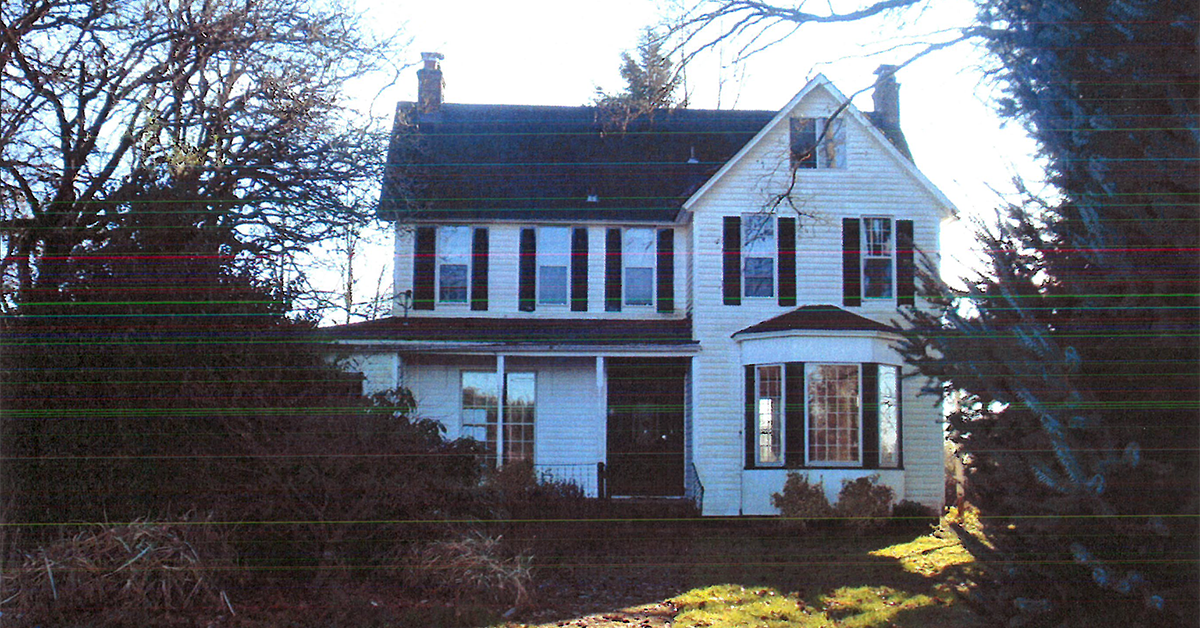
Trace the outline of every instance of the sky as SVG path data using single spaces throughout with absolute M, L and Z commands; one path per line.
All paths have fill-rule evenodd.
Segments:
M 397 33 L 412 40 L 403 63 L 412 64 L 395 85 L 378 94 L 371 111 L 389 117 L 397 101 L 415 100 L 420 52 L 441 52 L 447 102 L 486 104 L 585 105 L 593 99 L 598 87 L 614 93 L 624 86 L 618 72 L 621 52 L 635 49 L 643 29 L 663 21 L 665 0 L 615 0 L 581 2 L 574 0 L 442 0 L 419 2 L 408 0 L 357 0 L 355 8 L 364 14 L 366 23 L 383 35 Z M 954 202 L 964 220 L 943 229 L 944 276 L 960 276 L 971 259 L 969 225 L 971 216 L 991 216 L 1015 174 L 1036 182 L 1040 171 L 1033 156 L 1034 146 L 1018 123 L 997 118 L 992 99 L 997 89 L 983 78 L 986 56 L 969 42 L 923 57 L 899 71 L 901 122 L 918 168 Z M 924 9 L 846 25 L 807 25 L 776 44 L 738 64 L 732 63 L 736 50 L 733 45 L 699 58 L 687 68 L 686 85 L 690 108 L 752 109 L 779 110 L 819 71 L 847 96 L 870 86 L 879 64 L 899 64 L 918 49 L 903 44 L 931 40 L 930 34 L 970 23 L 974 9 L 971 0 L 937 0 Z M 381 237 L 367 264 L 387 263 L 390 243 Z M 873 109 L 869 88 L 852 101 L 861 110 Z M 377 276 L 379 270 L 368 270 L 361 274 Z

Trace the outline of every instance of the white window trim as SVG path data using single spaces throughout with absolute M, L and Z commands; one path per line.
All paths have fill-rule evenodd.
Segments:
M 571 264 L 572 242 L 572 228 L 556 225 L 535 227 L 536 252 L 535 257 L 535 283 L 536 303 L 539 308 L 543 307 L 551 309 L 568 309 L 571 303 Z M 564 286 L 565 298 L 563 302 L 553 302 L 543 301 L 542 286 L 542 266 L 552 266 L 542 262 L 548 254 L 544 250 L 543 234 L 545 229 L 554 229 L 556 228 L 565 229 L 567 234 L 566 240 Z
M 754 364 L 754 433 L 753 438 L 755 467 L 784 467 L 786 462 L 786 427 L 788 418 L 786 414 L 787 388 L 786 364 L 780 363 Z M 778 367 L 780 376 L 780 390 L 778 420 L 776 427 L 780 437 L 779 458 L 774 462 L 764 462 L 761 457 L 759 419 L 758 410 L 761 397 L 760 369 L 764 367 Z
M 486 440 L 480 442 L 472 436 L 464 434 L 466 426 L 482 424 L 467 422 L 462 402 L 464 373 L 476 373 L 494 376 L 498 384 L 497 399 L 496 443 L 495 462 L 498 468 L 505 463 L 506 441 L 504 434 L 504 427 L 507 423 L 505 410 L 507 393 L 507 381 L 509 376 L 515 374 L 528 374 L 533 376 L 534 386 L 533 439 L 530 463 L 534 463 L 537 457 L 538 441 L 537 439 L 540 409 L 537 392 L 539 388 L 537 372 L 532 370 L 501 371 L 476 368 L 463 368 L 458 370 L 458 411 L 460 436 L 471 438 L 486 446 Z M 486 430 L 487 424 L 483 424 Z
M 742 213 L 741 218 L 741 232 L 739 233 L 741 257 L 741 285 L 742 299 L 757 299 L 768 300 L 777 299 L 779 292 L 779 285 L 778 218 L 773 215 L 767 215 L 767 220 L 772 223 L 772 237 L 767 240 L 770 250 L 766 257 L 772 261 L 772 293 L 768 295 L 752 295 L 746 294 L 748 284 L 746 272 L 746 260 L 750 257 L 747 253 L 747 244 L 744 240 L 748 223 L 748 218 L 761 215 L 757 213 Z
M 897 236 L 896 229 L 897 221 L 893 216 L 883 215 L 869 215 L 861 217 L 859 221 L 860 241 L 859 269 L 860 273 L 860 295 L 863 301 L 878 302 L 894 302 L 897 298 L 898 287 L 897 282 L 897 263 L 896 244 Z M 891 277 L 891 296 L 885 297 L 868 296 L 866 292 L 867 286 L 867 274 L 866 263 L 868 259 L 886 259 L 890 259 Z M 890 256 L 884 256 L 868 255 L 867 220 L 882 219 L 890 222 Z
M 470 306 L 471 299 L 472 279 L 474 261 L 473 248 L 474 228 L 468 225 L 438 225 L 435 232 L 435 242 L 441 245 L 441 233 L 442 229 L 459 228 L 465 228 L 469 234 L 466 255 L 466 298 L 461 301 L 442 300 L 442 271 L 443 264 L 442 259 L 443 253 L 440 246 L 435 247 L 435 267 L 434 271 L 435 279 L 435 299 L 438 307 L 461 308 L 466 308 Z
M 621 270 L 621 307 L 653 309 L 658 301 L 657 284 L 658 269 L 657 248 L 658 227 L 622 227 L 621 232 L 622 241 Z M 626 241 L 627 233 L 633 230 L 646 230 L 650 232 L 651 236 L 650 266 L 634 266 L 629 263 L 630 258 Z M 649 268 L 651 272 L 650 287 L 650 296 L 649 303 L 641 304 L 630 303 L 628 296 L 629 283 L 627 270 L 632 268 Z
M 804 458 L 806 467 L 863 467 L 863 398 L 863 364 L 855 362 L 810 362 L 805 364 L 803 400 L 804 400 L 804 436 L 805 447 Z M 858 456 L 857 462 L 841 461 L 811 461 L 810 456 L 810 433 L 809 382 L 808 369 L 811 367 L 827 366 L 855 366 L 858 374 L 858 404 L 857 428 L 858 444 L 857 448 Z

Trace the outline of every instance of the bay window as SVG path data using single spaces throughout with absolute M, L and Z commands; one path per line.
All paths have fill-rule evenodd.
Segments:
M 783 461 L 783 374 L 781 365 L 757 366 L 756 373 L 756 413 L 757 435 L 756 459 L 758 464 L 764 466 L 781 465 Z
M 806 397 L 807 439 L 808 443 L 807 462 L 811 465 L 857 465 L 862 463 L 861 444 L 860 372 L 858 364 L 807 364 L 806 369 L 807 393 Z
M 900 464 L 900 413 L 899 390 L 899 369 L 894 366 L 879 365 L 878 370 L 878 433 L 879 445 L 878 460 L 880 468 L 898 468 Z

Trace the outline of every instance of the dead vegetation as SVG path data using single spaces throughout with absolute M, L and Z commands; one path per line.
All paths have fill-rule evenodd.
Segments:
M 228 598 L 217 579 L 228 561 L 215 556 L 226 552 L 210 525 L 166 525 L 137 520 L 131 524 L 88 528 L 60 541 L 24 554 L 17 563 L 6 567 L 2 579 L 3 599 L 0 606 L 6 626 L 71 625 L 82 619 L 90 626 L 129 625 L 149 621 L 155 625 L 170 625 L 172 616 L 184 625 L 200 614 L 216 617 L 235 613 Z

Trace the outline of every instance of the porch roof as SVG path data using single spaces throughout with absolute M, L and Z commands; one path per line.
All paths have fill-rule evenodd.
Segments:
M 811 305 L 804 306 L 735 332 L 733 336 L 748 334 L 802 330 L 825 331 L 860 331 L 896 333 L 900 330 L 893 327 L 848 311 L 833 305 Z
M 613 346 L 690 346 L 698 344 L 692 337 L 692 322 L 690 318 L 659 320 L 597 319 L 513 319 L 485 317 L 392 317 L 325 328 L 319 330 L 331 340 L 340 341 L 366 340 L 496 344 L 522 344 Z

